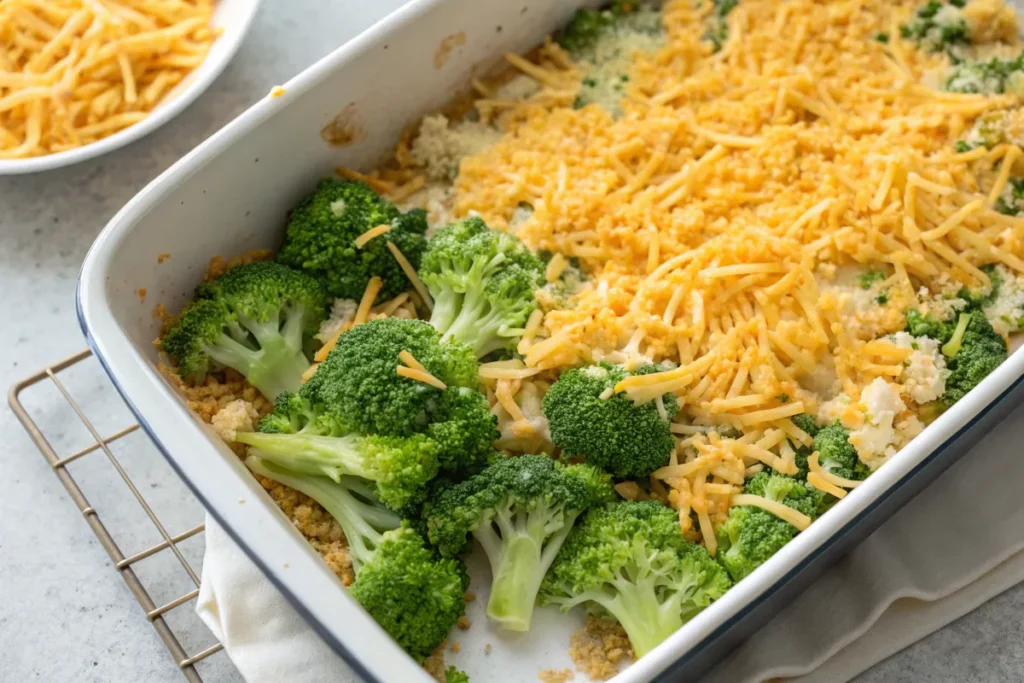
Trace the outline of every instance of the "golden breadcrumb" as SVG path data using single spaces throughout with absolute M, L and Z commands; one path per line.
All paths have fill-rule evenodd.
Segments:
M 546 683 L 565 683 L 575 678 L 574 672 L 569 669 L 547 669 L 538 672 L 538 679 Z
M 570 639 L 570 655 L 578 670 L 595 680 L 607 680 L 618 674 L 620 663 L 625 659 L 633 659 L 633 653 L 626 633 L 616 620 L 605 617 L 589 617 L 582 628 L 575 632 Z
M 440 643 L 431 654 L 427 656 L 423 663 L 423 667 L 427 672 L 431 676 L 440 683 L 446 683 L 445 664 L 445 650 L 447 646 L 447 640 Z
M 453 642 L 450 647 L 449 650 L 453 653 L 459 653 L 461 650 L 461 644 L 458 642 Z
M 464 631 L 469 629 L 471 625 L 471 620 L 467 616 L 463 615 L 457 620 L 456 624 L 458 628 Z
M 238 265 L 259 261 L 271 261 L 274 257 L 274 251 L 267 249 L 254 249 L 245 252 L 237 256 L 226 259 L 222 256 L 215 256 L 210 260 L 206 271 L 204 275 L 204 281 L 210 281 L 220 276 L 230 269 Z
M 344 535 L 340 526 L 319 504 L 305 495 L 267 478 L 257 476 L 256 478 L 282 511 L 291 519 L 296 528 L 322 557 L 330 568 L 347 587 L 355 578 Z
M 250 403 L 261 417 L 272 412 L 273 404 L 269 401 L 237 372 L 231 369 L 208 375 L 199 383 L 192 385 L 181 378 L 174 367 L 161 363 L 158 369 L 184 397 L 190 410 L 206 423 L 212 423 L 213 416 L 233 401 L 241 399 Z M 229 444 L 233 451 L 241 457 L 245 457 L 245 446 L 241 444 Z

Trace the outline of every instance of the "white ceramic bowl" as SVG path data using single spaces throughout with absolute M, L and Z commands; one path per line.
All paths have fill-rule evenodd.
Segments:
M 89 252 L 79 281 L 79 316 L 91 346 L 147 432 L 215 518 L 332 647 L 369 683 L 430 683 L 430 679 L 357 604 L 236 457 L 206 424 L 200 423 L 161 374 L 152 340 L 160 333 L 151 311 L 159 302 L 177 311 L 191 296 L 211 257 L 279 244 L 288 209 L 337 164 L 368 171 L 391 152 L 404 127 L 441 106 L 504 52 L 527 50 L 569 19 L 582 0 L 415 0 L 285 84 L 281 97 L 266 97 L 159 176 L 112 219 Z M 655 649 L 615 678 L 616 683 L 693 680 L 767 619 L 843 550 L 865 535 L 929 482 L 1024 392 L 1024 350 L 1016 350 L 1005 363 L 812 526 Z M 535 682 L 540 669 L 572 667 L 567 653 L 569 635 L 579 626 L 579 615 L 560 615 L 551 607 L 538 608 L 530 634 L 496 633 L 483 615 L 490 572 L 472 556 L 469 567 L 478 599 L 467 606 L 474 626 L 456 635 L 462 650 L 446 657 L 469 673 L 474 683 Z M 320 129 L 340 116 L 349 124 L 353 140 L 343 148 L 332 147 L 321 138 Z M 459 43 L 443 60 L 434 61 L 441 44 Z M 162 252 L 172 256 L 158 264 Z
M 59 168 L 90 159 L 117 149 L 150 133 L 176 116 L 204 92 L 222 72 L 237 51 L 260 4 L 260 0 L 217 0 L 212 23 L 224 32 L 213 44 L 204 62 L 168 93 L 146 118 L 137 123 L 90 144 L 49 155 L 18 159 L 0 159 L 0 176 L 31 173 Z

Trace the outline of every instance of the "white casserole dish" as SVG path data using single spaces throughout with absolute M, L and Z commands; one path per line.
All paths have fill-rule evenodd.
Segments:
M 505 51 L 524 51 L 569 19 L 579 0 L 416 0 L 287 83 L 282 96 L 261 101 L 153 181 L 112 219 L 87 255 L 79 283 L 78 308 L 84 333 L 124 398 L 170 462 L 214 516 L 321 635 L 369 682 L 408 682 L 432 680 L 357 605 L 230 450 L 191 413 L 157 369 L 159 359 L 152 343 L 159 330 L 151 311 L 160 302 L 173 312 L 188 300 L 212 256 L 277 245 L 288 208 L 337 164 L 367 170 L 389 153 L 404 127 L 443 104 Z M 1024 389 L 1024 353 L 1018 350 L 976 389 L 857 489 L 764 565 L 656 649 L 614 679 L 621 683 L 699 675 L 750 633 L 845 548 L 869 532 L 948 466 L 974 437 L 1004 413 Z M 534 632 L 510 638 L 491 631 L 482 615 L 487 572 L 480 563 L 470 563 L 479 600 L 469 605 L 473 628 L 457 635 L 463 651 L 447 658 L 468 672 L 475 683 L 535 680 L 539 669 L 569 667 L 568 635 L 579 626 L 579 618 L 559 616 L 552 608 L 541 609 Z M 353 143 L 338 149 L 327 144 L 319 132 L 339 114 L 356 135 Z M 437 59 L 440 45 L 455 46 L 445 59 Z M 489 657 L 483 653 L 486 643 L 495 645 Z M 158 264 L 158 254 L 172 255 Z

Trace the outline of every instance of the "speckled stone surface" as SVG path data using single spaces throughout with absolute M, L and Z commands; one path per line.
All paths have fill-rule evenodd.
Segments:
M 182 115 L 146 139 L 99 159 L 66 169 L 26 177 L 0 178 L 0 337 L 0 384 L 6 387 L 27 374 L 84 347 L 74 311 L 74 289 L 80 263 L 96 234 L 113 214 L 152 178 L 268 91 L 396 7 L 403 0 L 266 0 L 239 54 L 218 81 Z M 0 501 L 0 680 L 86 683 L 115 681 L 176 682 L 184 680 L 59 482 L 6 408 L 0 411 L 1 459 L 6 486 Z M 1024 680 L 1024 588 L 1018 587 L 861 676 L 857 683 L 965 681 L 994 682 Z M 128 556 L 161 540 L 102 453 L 92 453 L 69 468 Z M 173 535 L 202 521 L 202 510 L 145 438 L 137 432 L 118 443 L 114 453 Z M 93 361 L 64 377 L 101 434 L 109 434 L 132 420 Z M 90 442 L 53 389 L 44 385 L 22 397 L 62 456 Z M 167 553 L 136 565 L 140 576 L 159 605 L 194 588 L 190 578 Z M 167 616 L 192 654 L 212 643 L 212 637 L 192 615 L 191 604 Z M 234 683 L 241 680 L 222 652 L 200 666 L 206 681 Z M 182 553 L 199 573 L 202 544 L 195 538 L 182 544 Z

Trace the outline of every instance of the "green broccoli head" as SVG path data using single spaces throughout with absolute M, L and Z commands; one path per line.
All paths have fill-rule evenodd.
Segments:
M 726 522 L 715 531 L 719 547 L 716 557 L 735 582 L 741 580 L 777 552 L 799 532 L 795 527 L 771 513 L 754 506 L 736 506 L 731 508 Z M 812 518 L 816 516 L 823 497 L 821 493 L 809 485 L 794 478 L 774 473 L 760 472 L 747 482 L 744 492 L 782 503 Z
M 924 48 L 935 52 L 949 49 L 958 45 L 966 45 L 971 42 L 966 21 L 958 11 L 943 11 L 947 4 L 938 0 L 933 0 L 920 6 L 916 12 L 912 21 L 900 27 L 901 36 L 906 39 L 915 41 Z M 956 0 L 948 4 L 958 9 L 963 6 L 963 2 Z
M 446 556 L 454 556 L 467 550 L 468 534 L 477 539 L 487 555 L 491 565 L 493 579 L 487 610 L 488 616 L 507 630 L 528 631 L 540 583 L 578 516 L 593 505 L 609 501 L 614 497 L 608 476 L 587 465 L 564 466 L 545 456 L 500 457 L 479 474 L 459 483 L 441 488 L 424 508 L 430 541 Z
M 492 444 L 499 434 L 485 397 L 473 388 L 477 385 L 477 365 L 469 349 L 458 344 L 441 344 L 437 333 L 428 323 L 394 318 L 370 321 L 339 336 L 336 346 L 297 395 L 283 397 L 261 424 L 262 436 L 245 434 L 238 440 L 259 441 L 266 450 L 272 440 L 284 457 L 288 449 L 310 451 L 315 467 L 327 467 L 334 471 L 339 453 L 349 453 L 358 441 L 359 449 L 395 449 L 402 454 L 415 453 L 422 459 L 424 476 L 428 479 L 435 475 L 438 467 L 460 476 L 480 470 L 494 453 Z M 442 390 L 396 374 L 401 351 L 408 351 L 448 387 Z M 394 496 L 380 493 L 389 504 L 401 505 Z M 414 500 L 420 494 L 408 492 Z
M 915 337 L 924 336 L 930 337 L 944 343 L 948 341 L 952 334 L 954 326 L 948 322 L 940 321 L 930 314 L 924 316 L 916 309 L 910 309 L 905 314 L 906 324 L 906 331 Z
M 491 413 L 486 397 L 478 391 L 462 387 L 452 386 L 443 391 L 438 401 L 429 405 L 427 411 L 432 420 L 425 431 L 438 445 L 438 457 L 442 469 L 457 476 L 476 473 L 486 465 L 496 454 L 493 444 L 500 434 L 497 428 L 495 416 Z
M 957 402 L 976 386 L 1007 358 L 1007 346 L 1003 337 L 996 332 L 981 310 L 976 308 L 970 312 L 962 313 L 952 336 L 942 349 L 947 358 L 946 363 L 950 374 L 946 380 L 946 388 L 941 400 L 948 406 Z M 964 324 L 964 316 L 969 317 Z
M 398 527 L 401 521 L 398 515 L 380 504 L 371 485 L 357 477 L 342 477 L 335 481 L 324 476 L 299 472 L 257 455 L 251 455 L 245 459 L 246 466 L 256 474 L 278 482 L 310 497 L 322 506 L 340 525 L 344 533 L 354 572 L 358 575 L 364 565 L 370 561 L 383 539 L 383 533 Z
M 674 447 L 669 422 L 661 416 L 655 403 L 636 404 L 624 394 L 615 394 L 607 398 L 600 397 L 629 374 L 619 366 L 603 363 L 599 365 L 565 371 L 552 386 L 543 399 L 543 412 L 548 418 L 553 443 L 564 450 L 569 456 L 581 456 L 589 463 L 606 470 L 618 478 L 645 476 L 665 464 Z M 663 401 L 667 415 L 673 416 L 679 407 L 673 394 L 664 394 Z M 637 374 L 659 371 L 660 367 L 651 365 L 639 370 Z
M 981 270 L 987 274 L 990 280 L 988 288 L 973 288 L 965 286 L 958 291 L 957 297 L 966 301 L 968 308 L 982 308 L 995 302 L 999 296 L 1003 283 L 1003 272 L 994 264 L 982 265 Z
M 359 300 L 372 276 L 379 276 L 384 283 L 379 296 L 386 299 L 395 296 L 411 287 L 409 280 L 386 245 L 393 242 L 414 267 L 418 266 L 426 244 L 426 213 L 417 209 L 404 215 L 393 205 L 363 183 L 324 177 L 314 191 L 299 202 L 291 211 L 283 245 L 277 257 L 278 261 L 312 275 L 321 281 L 332 296 Z M 353 241 L 368 230 L 383 224 L 391 226 L 389 232 L 372 240 L 359 249 Z
M 580 8 L 569 22 L 558 34 L 556 40 L 561 47 L 577 58 L 590 56 L 600 39 L 620 26 L 631 28 L 638 11 L 651 4 L 648 0 L 616 0 L 602 9 Z M 644 25 L 651 21 L 645 17 Z M 643 26 L 649 30 L 653 27 Z
M 451 224 L 438 231 L 431 240 L 423 259 L 419 274 L 435 301 L 430 323 L 443 335 L 443 341 L 456 341 L 470 345 L 478 358 L 495 351 L 512 349 L 522 335 L 525 323 L 536 307 L 534 293 L 544 282 L 544 264 L 513 235 L 492 230 L 479 218 L 468 218 Z
M 794 476 L 801 480 L 805 480 L 809 470 L 807 460 L 813 452 L 813 448 L 802 444 L 791 441 L 790 444 L 795 452 L 795 463 L 799 472 Z M 791 419 L 796 426 L 813 438 L 816 436 L 820 429 L 814 417 L 809 414 L 803 413 L 792 417 Z
M 440 403 L 442 390 L 397 374 L 400 352 L 407 351 L 434 376 L 450 387 L 476 388 L 479 382 L 476 360 L 469 348 L 459 344 L 442 344 L 438 333 L 427 323 L 416 320 L 390 318 L 369 321 L 342 334 L 326 359 L 302 389 L 303 396 L 323 405 L 353 430 L 363 433 L 405 436 L 424 431 L 430 422 L 432 409 Z
M 351 587 L 351 594 L 400 646 L 418 661 L 422 661 L 445 639 L 465 610 L 466 571 L 460 560 L 452 558 L 442 558 L 425 544 L 420 535 L 406 526 L 385 533 L 372 558 L 358 573 Z
M 231 367 L 239 372 L 268 398 L 273 399 L 282 392 L 297 390 L 310 363 L 303 350 L 325 316 L 326 294 L 314 278 L 276 263 L 254 262 L 234 267 L 215 280 L 200 287 L 197 293 L 198 299 L 187 307 L 174 325 L 161 340 L 161 348 L 176 359 L 182 378 L 195 379 L 221 367 Z
M 850 431 L 837 421 L 820 429 L 814 437 L 813 448 L 819 455 L 819 463 L 824 470 L 838 477 L 853 480 L 864 480 L 871 471 L 859 459 L 856 448 L 849 442 Z
M 542 585 L 540 599 L 542 604 L 556 604 L 567 610 L 579 604 L 596 605 L 614 616 L 624 628 L 638 658 L 650 651 L 710 603 L 724 594 L 731 584 L 728 574 L 701 547 L 686 541 L 681 534 L 677 516 L 674 511 L 653 501 L 623 502 L 592 508 L 568 537 Z
M 1002 283 L 999 271 L 990 267 L 988 271 L 992 282 L 991 290 L 979 291 L 963 288 L 958 295 L 967 301 L 966 308 L 948 321 L 939 321 L 931 316 L 921 316 L 917 310 L 907 312 L 907 331 L 916 336 L 927 336 L 941 342 L 949 375 L 946 380 L 946 389 L 940 400 L 943 407 L 947 408 L 961 399 L 1006 359 L 1008 351 L 1005 340 L 993 328 L 984 313 L 983 306 L 990 304 L 998 295 Z

